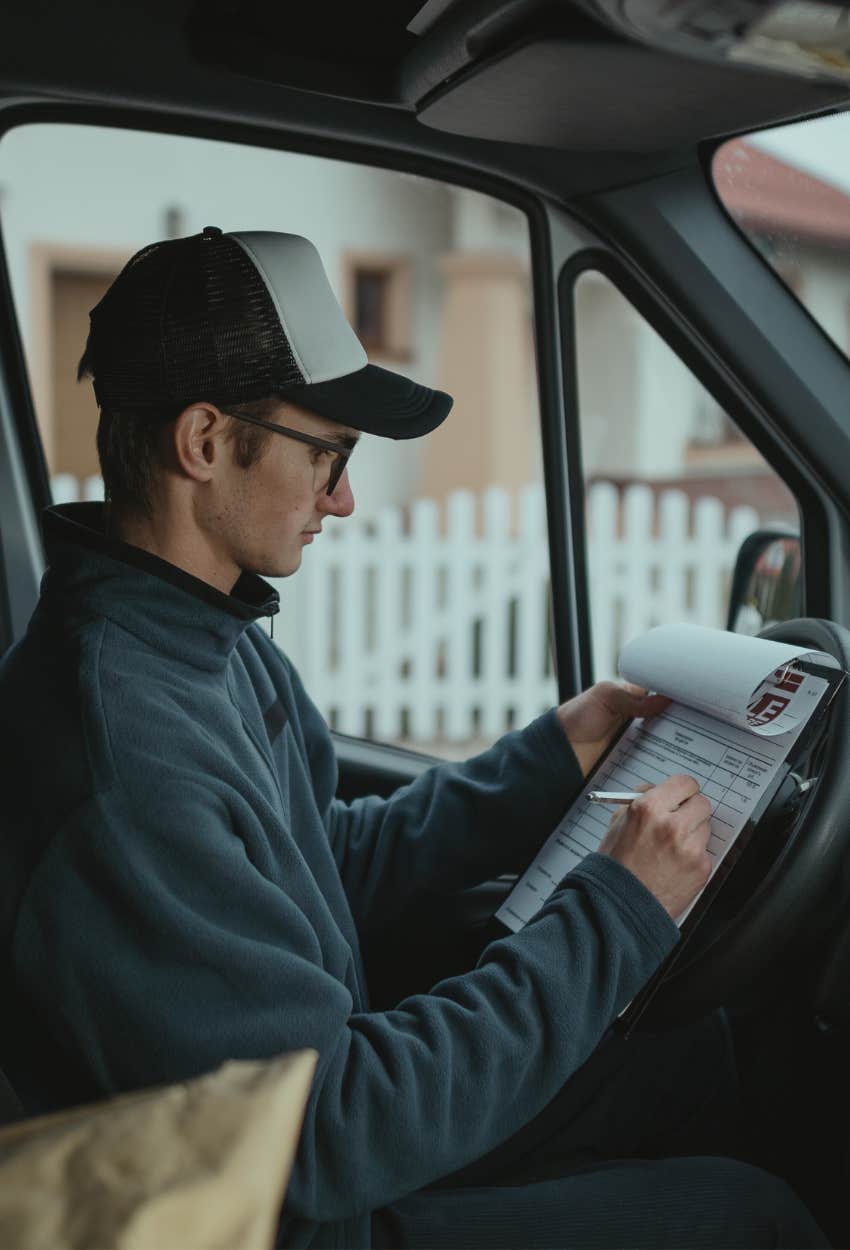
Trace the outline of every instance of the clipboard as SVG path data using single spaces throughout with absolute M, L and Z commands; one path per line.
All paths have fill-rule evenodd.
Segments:
M 828 668 L 809 660 L 797 660 L 796 667 L 802 671 L 826 680 L 827 688 L 788 757 L 750 815 L 744 827 L 715 871 L 697 902 L 681 926 L 679 942 L 650 979 L 613 1023 L 614 1030 L 625 1038 L 631 1034 L 652 1003 L 667 978 L 674 973 L 706 916 L 732 875 L 736 866 L 758 833 L 760 824 L 784 788 L 787 792 L 784 802 L 793 802 L 796 793 L 802 799 L 801 810 L 794 815 L 794 825 L 798 822 L 805 807 L 805 791 L 800 790 L 800 782 L 807 780 L 796 775 L 795 768 L 823 737 L 835 698 L 847 679 L 848 674 L 840 668 Z M 594 768 L 595 774 L 625 731 L 625 726 Z

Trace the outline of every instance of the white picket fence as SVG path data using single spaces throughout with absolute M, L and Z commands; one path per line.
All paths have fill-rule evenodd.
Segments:
M 489 741 L 509 727 L 524 724 L 557 698 L 550 646 L 549 565 L 543 488 L 534 484 L 521 492 L 516 504 L 505 491 L 492 487 L 480 500 L 465 491 L 451 495 L 444 509 L 427 499 L 412 504 L 407 525 L 401 508 L 386 508 L 371 520 L 326 520 L 324 534 L 307 549 L 298 575 L 277 582 L 283 609 L 274 624 L 274 637 L 294 660 L 311 695 L 334 729 L 387 741 L 463 743 Z M 635 484 L 621 493 L 609 483 L 597 483 L 589 490 L 587 560 L 595 676 L 615 676 L 620 648 L 628 639 L 663 621 L 724 625 L 731 571 L 740 542 L 759 525 L 756 511 L 741 506 L 728 513 L 719 500 L 704 496 L 692 506 L 683 492 L 669 489 L 656 498 L 650 488 Z M 54 497 L 73 499 L 76 487 L 54 479 Z M 102 492 L 98 478 L 85 483 L 85 498 L 97 498 Z
M 455 493 L 443 513 L 431 500 L 417 500 L 406 533 L 399 508 L 384 509 L 372 523 L 326 525 L 327 532 L 307 551 L 291 597 L 287 583 L 280 586 L 283 605 L 281 635 L 285 637 L 292 597 L 301 617 L 291 648 L 314 698 L 336 728 L 348 733 L 368 733 L 380 739 L 445 740 L 453 742 L 494 737 L 512 724 L 524 723 L 553 702 L 556 689 L 548 647 L 548 565 L 543 492 L 532 488 L 521 495 L 517 533 L 512 533 L 509 495 L 493 489 L 480 501 L 481 525 L 476 524 L 479 502 L 468 492 Z
M 595 676 L 616 676 L 618 655 L 625 642 L 659 623 L 684 622 L 722 627 L 726 624 L 731 574 L 742 541 L 760 526 L 759 515 L 752 507 L 739 506 L 727 511 L 721 500 L 705 495 L 692 504 L 685 493 L 671 488 L 656 495 L 645 485 L 630 485 L 621 496 L 615 487 L 601 482 L 590 487 L 588 505 L 588 569 Z

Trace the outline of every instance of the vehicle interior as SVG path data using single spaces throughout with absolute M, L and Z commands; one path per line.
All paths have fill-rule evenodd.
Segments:
M 75 6 L 7 4 L 0 60 L 0 142 L 23 125 L 69 125 L 220 141 L 265 153 L 302 153 L 428 179 L 488 196 L 522 213 L 528 224 L 533 349 L 550 578 L 549 640 L 558 697 L 564 701 L 600 677 L 589 592 L 594 567 L 588 535 L 587 431 L 581 415 L 575 287 L 590 269 L 615 287 L 719 407 L 796 501 L 799 524 L 787 530 L 801 553 L 792 609 L 769 624 L 768 636 L 829 652 L 850 669 L 850 360 L 723 204 L 712 170 L 717 153 L 735 138 L 850 109 L 850 63 L 841 44 L 807 28 L 759 26 L 785 6 L 765 0 L 401 0 L 280 6 L 265 0 L 119 0 L 109 5 L 81 0 Z M 850 1209 L 845 1196 L 850 1164 L 850 921 L 850 695 L 842 689 L 799 771 L 815 783 L 774 803 L 709 915 L 663 983 L 640 1028 L 662 1030 L 722 1004 L 731 1013 L 743 1085 L 741 1154 L 790 1180 L 836 1245 L 850 1245 Z M 0 653 L 23 636 L 45 564 L 38 519 L 53 491 L 4 245 L 0 253 Z M 384 932 L 368 953 L 373 1001 L 379 1007 L 473 961 L 510 878 L 438 902 L 447 917 L 441 940 L 401 948 Z M 403 740 L 384 742 L 342 728 L 336 733 L 342 797 L 391 792 L 429 766 L 440 753 Z M 51 184 L 58 206 L 72 191 L 65 170 Z M 285 215 L 274 201 L 267 229 L 287 229 Z M 844 21 L 844 7 L 807 6 Z M 743 601 L 741 568 L 730 591 Z M 0 232 L 7 234 L 2 187 Z

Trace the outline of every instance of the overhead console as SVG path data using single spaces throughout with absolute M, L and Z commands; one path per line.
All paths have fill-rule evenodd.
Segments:
M 703 140 L 850 103 L 850 9 L 820 0 L 424 0 L 377 0 L 366 29 L 360 7 L 315 0 L 303 6 L 281 5 L 278 0 L 192 0 L 184 33 L 197 60 L 256 80 L 409 113 L 429 128 L 464 137 L 563 150 L 626 153 L 665 152 Z
M 647 151 L 668 148 L 847 103 L 850 98 L 850 32 L 845 8 L 800 0 L 765 3 L 761 0 L 577 0 L 547 3 L 538 0 L 431 0 L 420 13 L 437 12 L 400 65 L 399 94 L 426 126 L 460 135 L 571 150 Z M 791 21 L 802 38 L 802 12 L 808 12 L 810 35 L 817 24 L 824 40 L 830 31 L 834 57 L 812 42 L 785 47 Z

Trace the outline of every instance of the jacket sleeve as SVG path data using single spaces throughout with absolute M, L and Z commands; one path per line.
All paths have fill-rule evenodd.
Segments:
M 490 1150 L 540 1111 L 595 1047 L 603 1033 L 676 942 L 676 927 L 637 879 L 609 858 L 589 856 L 523 932 L 489 945 L 476 968 L 382 1013 L 355 1013 L 348 989 L 325 968 L 320 938 L 295 901 L 254 867 L 221 802 L 189 786 L 156 796 L 157 821 L 141 824 L 115 790 L 87 802 L 52 842 L 33 879 L 17 922 L 15 975 L 56 1036 L 93 1072 L 103 1093 L 189 1078 L 231 1058 L 260 1058 L 309 1046 L 320 1056 L 285 1210 L 291 1217 L 322 1221 L 351 1218 L 420 1188 Z
M 403 909 L 413 892 L 435 888 L 448 893 L 511 871 L 523 871 L 583 785 L 581 771 L 553 710 L 521 731 L 510 733 L 485 752 L 461 764 L 438 764 L 388 799 L 360 798 L 349 804 L 332 802 L 326 821 L 332 848 L 358 927 L 367 928 L 370 915 L 386 920 Z
M 523 871 L 584 784 L 581 769 L 553 708 L 524 729 L 506 734 L 493 747 L 465 762 L 436 765 L 387 799 L 366 796 L 347 804 L 335 799 L 336 771 L 332 743 L 326 725 L 295 676 L 296 698 L 316 794 L 335 858 L 358 928 L 367 930 L 370 916 L 380 916 L 385 924 L 405 908 L 413 893 L 435 888 L 448 893 L 512 871 Z

